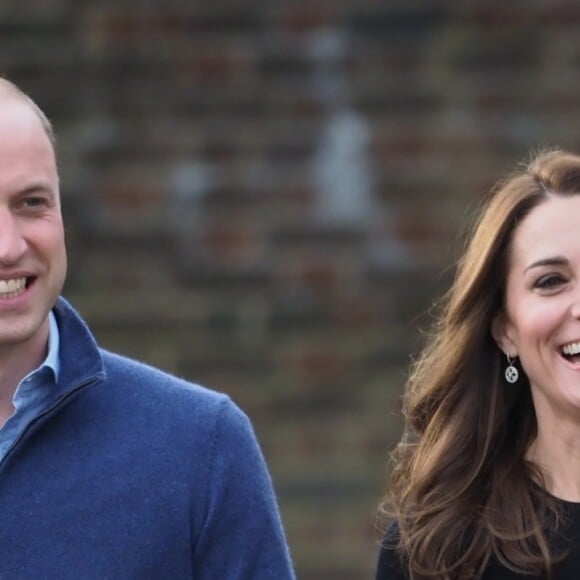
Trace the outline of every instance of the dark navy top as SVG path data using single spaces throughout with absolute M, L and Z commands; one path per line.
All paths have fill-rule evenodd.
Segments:
M 575 580 L 580 579 L 580 504 L 557 499 L 564 518 L 558 533 L 555 537 L 554 543 L 557 550 L 566 550 L 567 554 L 566 558 L 553 566 L 551 580 Z M 399 557 L 393 546 L 397 544 L 398 527 L 395 521 L 386 532 L 385 539 L 380 553 L 376 576 L 376 580 L 409 580 L 407 570 L 402 567 Z M 497 563 L 491 563 L 480 580 L 512 580 L 522 578 L 529 580 L 534 577 L 527 575 L 518 574 Z M 544 575 L 537 578 L 545 578 Z

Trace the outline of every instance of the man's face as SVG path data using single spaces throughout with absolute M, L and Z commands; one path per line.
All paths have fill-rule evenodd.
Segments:
M 66 273 L 66 253 L 60 203 L 58 176 L 53 148 L 37 116 L 26 102 L 16 97 L 1 95 L 0 100 L 0 354 L 16 347 L 43 349 L 48 333 L 47 316 L 62 289 Z

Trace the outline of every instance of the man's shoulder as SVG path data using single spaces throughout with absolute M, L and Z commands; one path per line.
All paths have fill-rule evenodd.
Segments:
M 218 439 L 219 444 L 228 447 L 245 438 L 254 439 L 253 428 L 247 415 L 225 394 L 175 376 L 157 368 L 106 350 L 101 350 L 104 370 L 103 378 L 87 391 L 86 407 L 93 415 L 98 412 L 103 422 L 119 422 L 125 434 L 134 433 L 147 439 L 153 427 L 160 446 L 168 453 L 167 449 L 172 448 L 178 455 L 182 445 L 189 449 L 194 441 L 196 449 L 205 449 L 209 453 Z
M 107 396 L 113 399 L 118 398 L 125 404 L 130 404 L 133 409 L 137 407 L 145 408 L 149 407 L 154 408 L 159 418 L 166 411 L 174 417 L 181 413 L 189 417 L 193 413 L 207 417 L 223 414 L 225 408 L 239 410 L 227 395 L 190 381 L 153 366 L 119 354 L 100 349 L 104 367 L 104 378 Z
M 145 379 L 152 383 L 172 384 L 176 386 L 186 386 L 189 388 L 193 387 L 208 391 L 199 385 L 148 363 L 144 362 L 101 348 L 99 350 L 103 361 L 106 374 L 114 378 L 122 376 L 124 380 L 141 380 Z

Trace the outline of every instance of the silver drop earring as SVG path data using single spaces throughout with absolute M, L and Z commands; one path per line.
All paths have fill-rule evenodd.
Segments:
M 513 384 L 517 382 L 519 377 L 519 373 L 516 367 L 514 366 L 513 361 L 510 356 L 506 354 L 508 365 L 505 370 L 504 374 L 505 378 L 508 383 Z

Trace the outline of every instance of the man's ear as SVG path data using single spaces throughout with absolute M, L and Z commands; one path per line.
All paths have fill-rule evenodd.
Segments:
M 499 311 L 493 318 L 491 326 L 491 333 L 499 349 L 508 356 L 515 357 L 518 355 L 517 348 L 515 344 L 509 335 L 508 322 L 503 311 Z

